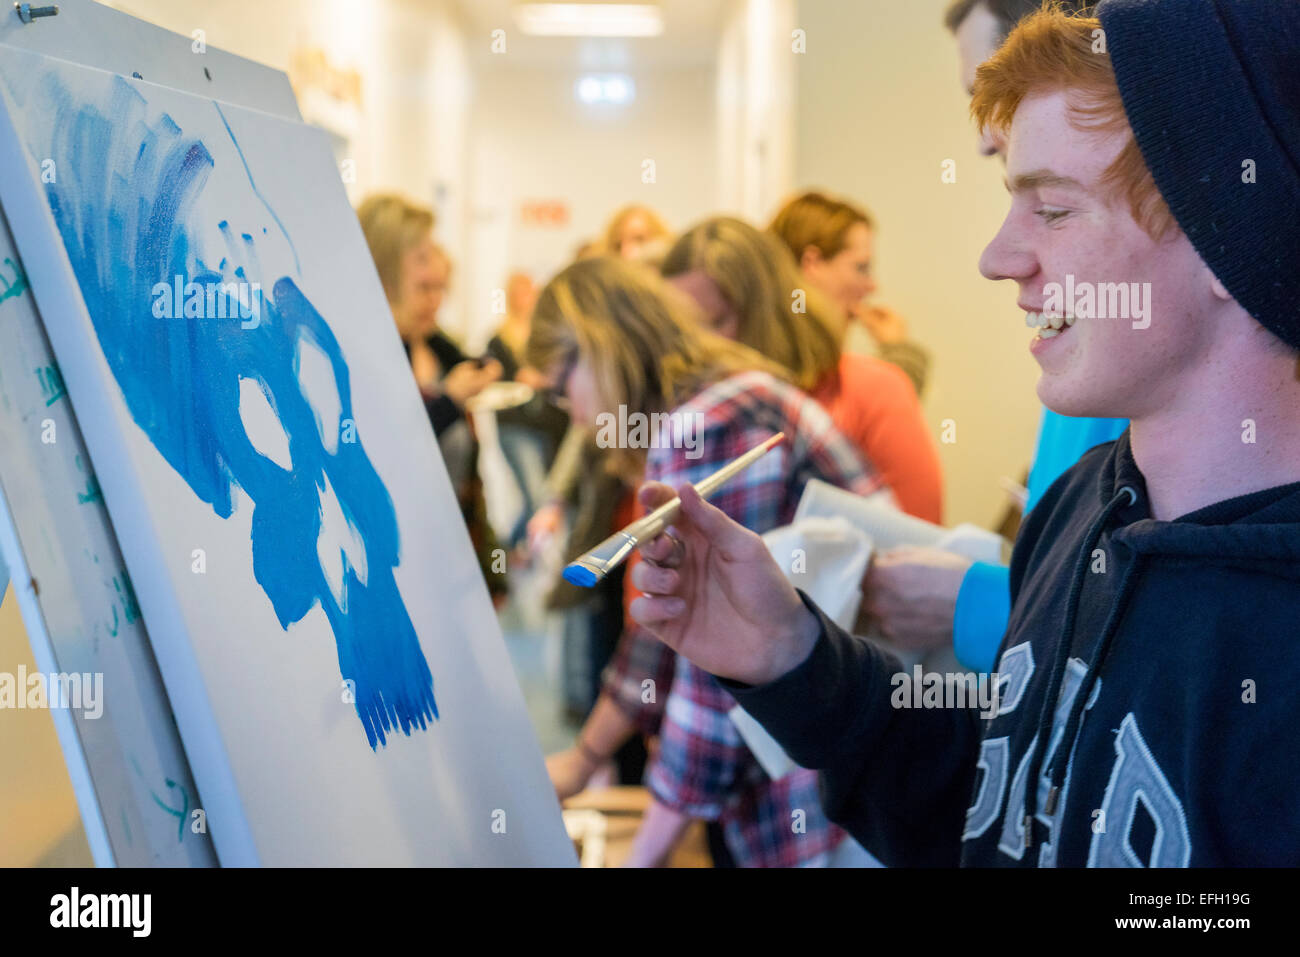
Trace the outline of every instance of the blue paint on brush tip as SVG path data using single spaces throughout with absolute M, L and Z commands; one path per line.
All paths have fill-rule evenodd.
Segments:
M 594 587 L 598 581 L 596 574 L 586 567 L 575 563 L 567 566 L 564 570 L 562 576 L 566 581 L 576 586 L 587 588 Z

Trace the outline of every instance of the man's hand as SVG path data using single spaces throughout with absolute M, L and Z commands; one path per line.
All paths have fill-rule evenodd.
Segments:
M 900 546 L 876 556 L 864 582 L 864 609 L 876 623 L 882 635 L 905 651 L 928 651 L 946 646 L 952 641 L 954 610 L 963 578 L 972 563 L 970 559 L 938 549 L 914 546 Z
M 644 560 L 632 570 L 633 584 L 644 593 L 629 604 L 630 616 L 706 672 L 754 685 L 769 683 L 793 669 L 809 655 L 819 635 L 818 621 L 807 609 L 758 536 L 702 500 L 692 485 L 684 485 L 679 491 L 682 503 L 676 525 L 640 548 Z M 671 499 L 675 492 L 661 483 L 648 483 L 639 490 L 642 503 L 650 510 Z

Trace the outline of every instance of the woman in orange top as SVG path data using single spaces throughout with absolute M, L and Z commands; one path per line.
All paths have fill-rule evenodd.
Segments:
M 877 288 L 872 269 L 874 254 L 874 223 L 864 208 L 817 191 L 808 191 L 791 198 L 777 214 L 767 229 L 789 249 L 804 278 L 860 325 L 874 342 L 880 358 L 901 368 L 909 376 L 919 396 L 924 395 L 930 361 L 928 352 L 909 337 L 905 320 L 890 308 L 866 301 Z
M 806 287 L 792 257 L 778 239 L 732 217 L 717 217 L 702 222 L 683 234 L 669 251 L 662 268 L 665 276 L 695 299 L 711 328 L 758 351 L 789 371 L 791 380 L 826 408 L 837 427 L 856 445 L 882 476 L 904 512 L 938 524 L 942 518 L 942 477 L 940 463 L 912 383 L 898 367 L 875 357 L 844 352 L 841 346 L 850 319 L 816 290 Z

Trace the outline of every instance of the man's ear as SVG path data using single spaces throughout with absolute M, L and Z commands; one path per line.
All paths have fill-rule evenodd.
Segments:
M 1218 278 L 1211 273 L 1210 275 L 1211 283 L 1211 291 L 1215 297 L 1224 302 L 1232 301 L 1234 297 L 1232 296 Z

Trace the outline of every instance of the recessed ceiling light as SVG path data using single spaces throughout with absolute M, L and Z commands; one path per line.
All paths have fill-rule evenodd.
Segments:
M 634 37 L 652 37 L 663 33 L 663 21 L 660 8 L 650 4 L 591 3 L 526 3 L 515 6 L 515 21 L 522 33 L 539 36 Z
M 635 86 L 630 76 L 619 74 L 609 75 L 588 75 L 581 78 L 576 85 L 576 95 L 580 101 L 589 104 L 604 103 L 621 105 L 629 102 L 635 97 Z

